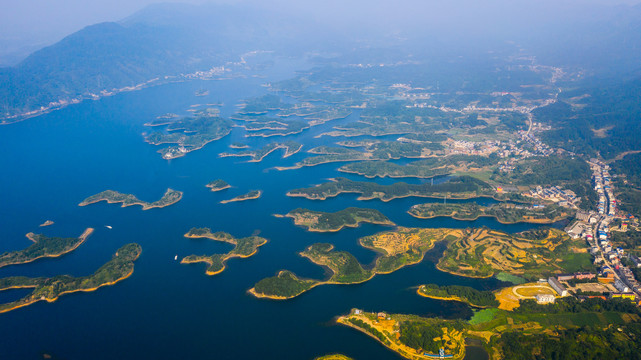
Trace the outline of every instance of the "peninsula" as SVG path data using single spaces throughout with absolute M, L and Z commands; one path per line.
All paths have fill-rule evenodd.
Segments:
M 181 260 L 181 264 L 205 263 L 209 266 L 206 270 L 206 275 L 217 275 L 225 269 L 225 264 L 227 260 L 234 257 L 247 258 L 253 255 L 257 252 L 259 247 L 267 243 L 267 239 L 257 236 L 253 236 L 242 238 L 235 238 L 230 234 L 223 232 L 212 233 L 209 228 L 193 228 L 183 236 L 187 238 L 205 238 L 217 241 L 226 242 L 235 246 L 230 252 L 223 254 L 214 254 L 209 256 L 205 255 L 192 255 L 185 257 Z
M 324 243 L 313 244 L 299 254 L 316 264 L 326 268 L 333 274 L 326 280 L 300 279 L 288 271 L 281 271 L 276 276 L 260 280 L 249 292 L 256 296 L 282 300 L 295 297 L 316 286 L 326 284 L 355 284 L 364 282 L 369 280 L 377 274 L 390 273 L 404 267 L 418 263 L 423 259 L 425 253 L 433 247 L 436 242 L 450 239 L 451 235 L 456 230 L 446 229 L 432 229 L 404 228 L 400 227 L 394 231 L 385 232 L 361 238 L 359 242 L 361 246 L 371 249 L 379 253 L 373 268 L 365 269 L 351 253 L 343 251 L 334 251 L 333 245 Z
M 220 191 L 231 187 L 227 182 L 221 179 L 217 179 L 208 183 L 206 186 L 207 187 L 213 192 Z
M 285 215 L 275 215 L 278 217 L 288 217 L 294 219 L 294 224 L 305 227 L 308 231 L 317 232 L 333 232 L 338 231 L 346 227 L 358 227 L 361 222 L 384 225 L 396 225 L 379 211 L 374 209 L 368 209 L 351 207 L 334 213 L 316 211 L 300 208 L 291 211 Z
M 20 276 L 10 277 L 0 279 L 0 291 L 13 289 L 32 288 L 33 290 L 30 294 L 18 300 L 8 303 L 0 304 L 0 314 L 44 300 L 48 302 L 54 302 L 62 295 L 79 291 L 86 292 L 94 291 L 103 286 L 112 285 L 130 276 L 134 270 L 134 262 L 139 256 L 142 250 L 139 244 L 131 243 L 120 248 L 115 254 L 112 259 L 101 267 L 93 275 L 82 277 L 75 277 L 68 275 L 61 275 L 49 278 L 32 278 Z
M 510 224 L 522 222 L 540 224 L 549 224 L 566 219 L 574 214 L 570 209 L 555 205 L 518 205 L 510 203 L 501 203 L 488 206 L 482 206 L 473 202 L 468 203 L 451 203 L 447 204 L 439 203 L 430 203 L 414 205 L 408 212 L 412 216 L 419 218 L 427 219 L 437 217 L 450 217 L 457 220 L 470 221 L 476 220 L 480 217 L 494 217 L 500 222 L 506 224 Z
M 12 265 L 29 263 L 41 258 L 50 257 L 58 257 L 74 250 L 79 246 L 91 235 L 94 230 L 93 228 L 87 228 L 79 237 L 75 238 L 48 237 L 39 234 L 29 233 L 25 236 L 34 243 L 25 249 L 17 251 L 9 252 L 0 255 L 0 267 Z
M 222 202 L 219 203 L 224 204 L 232 202 L 246 201 L 247 200 L 258 199 L 262 195 L 262 191 L 258 190 L 253 190 L 255 191 L 250 191 L 249 193 L 241 195 L 231 199 L 220 201 Z
M 140 200 L 135 196 L 131 194 L 125 194 L 111 190 L 107 190 L 87 198 L 80 203 L 79 206 L 85 206 L 102 201 L 106 201 L 109 203 L 122 203 L 122 207 L 137 205 L 141 205 L 143 210 L 146 210 L 154 208 L 163 208 L 174 204 L 181 200 L 183 193 L 172 189 L 168 189 L 160 200 L 151 203 Z

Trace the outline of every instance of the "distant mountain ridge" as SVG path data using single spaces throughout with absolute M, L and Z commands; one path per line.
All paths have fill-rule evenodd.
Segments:
M 163 4 L 150 6 L 119 22 L 108 22 L 89 26 L 48 47 L 38 50 L 14 67 L 0 68 L 0 123 L 9 123 L 84 99 L 160 82 L 153 79 L 206 70 L 238 59 L 241 54 L 254 50 L 274 50 L 281 54 L 298 56 L 317 51 L 348 54 L 364 48 L 370 51 L 357 53 L 354 60 L 375 61 L 369 54 L 375 54 L 377 49 L 385 49 L 399 57 L 411 53 L 415 59 L 466 50 L 470 53 L 500 48 L 508 41 L 514 42 L 547 64 L 592 69 L 616 78 L 622 74 L 632 77 L 641 75 L 641 6 L 612 7 L 601 15 L 600 8 L 589 8 L 573 18 L 567 18 L 568 11 L 556 15 L 552 2 L 536 2 L 537 16 L 549 17 L 548 22 L 527 21 L 528 29 L 517 28 L 519 19 L 524 18 L 518 7 L 507 1 L 509 13 L 496 15 L 496 24 L 483 16 L 494 13 L 503 0 L 495 0 L 486 4 L 470 3 L 458 30 L 454 24 L 430 23 L 424 17 L 438 18 L 440 13 L 430 13 L 424 8 L 400 8 L 394 18 L 403 18 L 396 23 L 379 22 L 374 16 L 383 10 L 364 4 L 343 9 L 330 4 L 323 10 L 327 19 L 315 18 L 315 8 L 303 12 L 264 5 L 205 5 Z M 452 10 L 466 1 L 456 0 L 447 9 Z M 485 11 L 474 17 L 475 8 Z

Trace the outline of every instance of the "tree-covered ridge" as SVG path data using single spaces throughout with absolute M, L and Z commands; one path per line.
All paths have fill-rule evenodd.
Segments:
M 504 272 L 533 280 L 559 273 L 566 273 L 584 270 L 593 270 L 591 256 L 581 249 L 587 246 L 583 241 L 577 241 L 570 239 L 568 235 L 561 231 L 553 228 L 541 230 L 542 236 L 533 236 L 529 233 L 511 234 L 484 228 L 462 230 L 463 234 L 450 242 L 437 266 L 441 270 L 462 276 L 475 277 L 488 277 Z
M 202 111 L 193 117 L 186 117 L 171 121 L 168 125 L 164 132 L 156 131 L 146 136 L 145 141 L 153 145 L 170 144 L 175 144 L 175 145 L 158 151 L 164 159 L 172 159 L 183 156 L 189 152 L 200 149 L 210 142 L 218 140 L 224 137 L 230 133 L 232 129 L 232 121 L 213 115 L 205 111 Z
M 482 216 L 487 216 L 496 218 L 499 222 L 508 224 L 521 222 L 545 224 L 553 223 L 567 218 L 573 215 L 574 211 L 555 205 L 536 206 L 524 205 L 518 205 L 510 203 L 500 203 L 487 206 L 478 205 L 475 201 L 468 203 L 451 203 L 447 204 L 439 203 L 431 203 L 419 204 L 412 206 L 408 212 L 412 216 L 420 218 L 449 217 L 459 220 L 472 221 L 477 219 Z
M 44 257 L 57 257 L 73 251 L 85 241 L 93 232 L 93 228 L 87 228 L 79 237 L 75 238 L 48 237 L 41 234 L 27 233 L 27 238 L 34 242 L 33 244 L 22 250 L 4 253 L 0 255 L 0 267 L 11 265 L 28 263 Z
M 392 162 L 382 161 L 358 162 L 345 165 L 340 168 L 339 171 L 361 175 L 369 178 L 382 177 L 401 178 L 405 177 L 428 178 L 438 176 L 451 174 L 455 172 L 474 172 L 484 170 L 490 170 L 490 167 L 497 165 L 500 160 L 497 156 L 491 156 L 487 157 L 476 155 L 449 155 L 451 156 L 432 157 L 412 162 L 405 165 L 400 165 Z
M 614 158 L 621 153 L 628 151 L 641 150 L 641 146 L 636 135 L 641 133 L 641 125 L 638 120 L 641 115 L 641 106 L 638 101 L 641 94 L 641 80 L 638 76 L 633 79 L 620 82 L 616 84 L 595 85 L 594 87 L 573 89 L 562 93 L 562 102 L 538 109 L 534 111 L 535 119 L 552 125 L 552 130 L 542 134 L 544 140 L 553 146 L 591 156 L 599 154 L 606 159 Z
M 220 232 L 212 233 L 209 228 L 193 228 L 183 236 L 190 238 L 206 238 L 217 241 L 225 242 L 234 245 L 233 249 L 227 253 L 223 254 L 203 255 L 191 255 L 184 257 L 181 261 L 182 264 L 189 264 L 202 262 L 208 264 L 206 271 L 206 275 L 215 275 L 221 272 L 225 269 L 225 264 L 228 259 L 235 257 L 246 258 L 252 256 L 257 252 L 259 247 L 267 243 L 267 239 L 261 237 L 255 236 L 240 238 L 234 238 L 231 234 L 224 232 Z
M 227 182 L 221 179 L 217 179 L 208 183 L 206 186 L 207 187 L 213 192 L 220 191 L 231 187 Z
M 266 156 L 275 151 L 279 149 L 285 149 L 285 152 L 282 158 L 286 158 L 298 152 L 303 146 L 302 144 L 292 141 L 281 143 L 271 143 L 259 149 L 255 150 L 247 150 L 239 152 L 233 153 L 222 153 L 218 155 L 221 157 L 250 157 L 249 162 L 259 162 L 263 160 Z
M 480 291 L 470 287 L 454 285 L 440 286 L 433 284 L 428 284 L 426 285 L 421 285 L 418 290 L 418 294 L 422 296 L 447 300 L 454 300 L 464 302 L 472 306 L 479 307 L 496 307 L 500 305 L 496 298 L 493 291 Z
M 143 210 L 166 207 L 177 203 L 182 198 L 183 192 L 168 188 L 163 197 L 159 200 L 151 203 L 140 200 L 132 194 L 126 194 L 111 190 L 107 190 L 89 197 L 82 201 L 78 206 L 85 206 L 102 201 L 106 201 L 109 203 L 122 203 L 122 207 L 125 207 L 135 205 L 141 205 Z
M 220 203 L 223 204 L 234 202 L 250 200 L 257 199 L 262 195 L 262 191 L 260 190 L 253 190 L 245 194 L 235 197 L 231 199 L 221 201 Z
M 307 280 L 298 278 L 297 276 L 289 271 L 284 270 L 279 272 L 276 276 L 263 279 L 256 283 L 250 291 L 254 296 L 261 297 L 267 297 L 275 299 L 285 299 L 292 298 L 301 294 L 319 283 L 317 280 Z
M 18 300 L 0 305 L 0 312 L 5 312 L 43 300 L 50 302 L 57 300 L 59 296 L 69 293 L 81 291 L 87 292 L 95 290 L 102 286 L 111 285 L 130 276 L 134 270 L 134 262 L 139 256 L 142 250 L 139 244 L 132 243 L 124 246 L 117 250 L 112 259 L 101 267 L 93 275 L 82 277 L 73 277 L 69 275 L 61 275 L 49 278 L 11 277 L 0 279 L 0 291 L 18 288 L 33 288 L 34 290 L 28 295 Z
M 301 226 L 306 227 L 308 231 L 315 231 L 320 232 L 341 230 L 344 227 L 356 227 L 362 222 L 386 225 L 395 225 L 388 218 L 379 211 L 374 209 L 368 209 L 352 207 L 332 213 L 326 212 L 316 211 L 300 208 L 291 211 L 285 216 L 294 219 L 295 224 Z
M 500 173 L 495 173 L 493 179 L 502 183 L 508 183 L 518 185 L 540 185 L 544 186 L 551 185 L 562 185 L 570 183 L 583 182 L 589 182 L 591 174 L 590 167 L 584 159 L 561 156 L 547 156 L 545 157 L 538 157 L 521 161 L 517 164 L 512 172 L 508 174 Z
M 446 196 L 450 198 L 465 199 L 483 196 L 496 196 L 496 191 L 488 184 L 480 180 L 467 176 L 461 176 L 453 178 L 446 182 L 432 185 L 428 183 L 424 184 L 408 184 L 403 182 L 399 182 L 389 185 L 382 185 L 371 182 L 362 182 L 354 181 L 344 178 L 336 178 L 329 182 L 318 185 L 314 187 L 290 190 L 286 195 L 294 197 L 303 197 L 314 200 L 323 200 L 330 197 L 334 197 L 342 193 L 357 193 L 361 194 L 359 200 L 379 199 L 383 201 L 389 201 L 393 199 L 412 196 L 421 197 L 430 197 L 441 198 Z

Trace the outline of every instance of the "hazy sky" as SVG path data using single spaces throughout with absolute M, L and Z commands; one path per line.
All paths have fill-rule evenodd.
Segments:
M 29 53 L 43 46 L 51 44 L 72 33 L 79 30 L 88 25 L 106 21 L 116 21 L 126 17 L 150 4 L 162 2 L 189 3 L 193 4 L 206 3 L 229 3 L 242 2 L 239 0 L 172 0 L 168 1 L 156 0 L 0 0 L 0 59 L 0 66 L 14 63 Z M 343 7 L 349 7 L 354 0 L 329 1 L 325 0 L 242 0 L 246 2 L 270 3 L 281 8 L 291 8 L 295 11 L 310 10 L 311 6 L 321 4 L 327 7 L 336 8 L 339 16 L 351 16 L 347 14 L 340 14 Z M 581 4 L 596 2 L 610 4 L 624 3 L 631 4 L 641 3 L 641 0 L 565 0 Z M 398 0 L 369 0 L 367 4 L 371 6 L 382 5 L 386 8 L 395 8 L 399 2 Z M 448 2 L 449 0 L 415 0 L 419 3 L 430 3 Z M 402 3 L 406 5 L 413 0 L 403 0 Z M 526 3 L 533 0 L 521 0 Z

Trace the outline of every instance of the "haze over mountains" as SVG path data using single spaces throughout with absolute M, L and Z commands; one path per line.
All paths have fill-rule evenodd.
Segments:
M 9 122 L 20 120 L 22 115 L 47 106 L 54 102 L 90 97 L 101 92 L 140 84 L 159 77 L 206 70 L 238 59 L 244 53 L 256 50 L 275 51 L 277 55 L 298 56 L 315 53 L 361 62 L 379 61 L 382 54 L 390 54 L 397 59 L 410 56 L 414 59 L 450 59 L 462 56 L 479 59 L 497 54 L 519 53 L 525 56 L 535 55 L 539 64 L 574 67 L 603 80 L 618 76 L 633 81 L 639 74 L 638 58 L 641 54 L 641 6 L 588 4 L 574 1 L 558 2 L 546 1 L 531 3 L 500 0 L 484 2 L 453 1 L 446 4 L 410 1 L 391 4 L 352 2 L 345 4 L 330 2 L 314 6 L 285 3 L 221 5 L 164 4 L 151 6 L 121 21 L 102 23 L 86 27 L 55 44 L 35 52 L 15 66 L 0 69 L 0 119 Z M 367 49 L 377 49 L 375 59 Z

